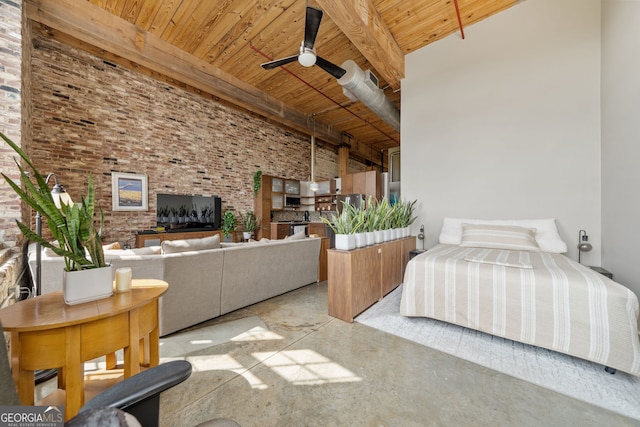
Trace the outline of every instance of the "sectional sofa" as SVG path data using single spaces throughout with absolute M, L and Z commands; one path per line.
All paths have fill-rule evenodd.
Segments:
M 215 243 L 217 236 L 201 239 L 165 241 L 162 247 L 151 247 L 128 250 L 105 250 L 105 257 L 115 270 L 120 267 L 131 267 L 133 278 L 161 279 L 169 283 L 169 288 L 160 300 L 159 311 L 160 335 L 165 335 L 301 287 L 317 281 L 321 238 L 301 238 L 243 243 Z M 48 250 L 42 252 L 41 268 L 42 294 L 62 289 L 62 272 L 65 261 Z M 35 250 L 29 252 L 29 264 L 33 273 L 35 266 Z

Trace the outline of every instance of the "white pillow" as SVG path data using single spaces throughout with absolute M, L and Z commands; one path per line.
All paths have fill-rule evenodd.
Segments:
M 561 238 L 557 229 L 554 218 L 529 220 L 495 220 L 473 219 L 449 218 L 443 218 L 443 224 L 439 238 L 439 243 L 446 244 L 459 245 L 462 237 L 462 224 L 509 225 L 536 229 L 535 239 L 541 251 L 555 253 L 563 253 L 567 252 L 567 245 Z
M 306 235 L 305 231 L 302 231 L 295 233 L 292 235 L 286 236 L 285 239 L 292 240 L 297 240 L 306 239 Z
M 220 248 L 220 236 L 217 234 L 213 236 L 201 238 L 178 240 L 166 240 L 162 242 L 161 251 L 164 254 L 178 253 L 190 251 L 195 251 Z
M 503 249 L 517 251 L 532 251 L 539 252 L 540 249 L 535 239 L 536 229 L 516 226 L 490 225 L 477 224 L 473 225 L 467 224 L 462 224 L 463 230 L 460 247 Z

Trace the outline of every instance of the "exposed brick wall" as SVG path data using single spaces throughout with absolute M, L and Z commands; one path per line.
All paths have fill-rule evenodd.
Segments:
M 219 195 L 223 202 L 223 210 L 245 211 L 253 208 L 252 186 L 253 174 L 258 168 L 266 174 L 298 179 L 308 179 L 310 172 L 310 150 L 309 139 L 248 114 L 102 60 L 85 52 L 34 34 L 31 68 L 33 108 L 31 126 L 33 137 L 31 157 L 43 173 L 55 172 L 59 179 L 76 198 L 85 192 L 88 173 L 93 174 L 97 200 L 105 211 L 106 232 L 105 241 L 119 241 L 133 244 L 132 230 L 148 228 L 155 224 L 156 194 L 161 193 Z M 111 212 L 111 172 L 148 174 L 149 212 Z
M 21 51 L 21 1 L 14 1 L 0 0 L 0 130 L 11 139 L 19 144 L 21 140 Z M 15 219 L 21 219 L 21 204 L 19 199 L 0 177 L 0 241 L 7 247 L 13 247 L 20 241 L 21 235 L 15 224 Z M 13 159 L 15 154 L 3 141 L 0 145 L 0 170 L 14 180 L 19 180 L 18 171 Z
M 21 41 L 21 28 L 22 16 L 21 1 L 0 0 L 0 130 L 12 140 L 21 144 L 21 56 L 22 52 Z M 24 219 L 19 198 L 0 177 L 0 308 L 8 305 L 14 301 L 16 285 L 23 284 L 26 279 L 24 274 L 26 270 L 21 250 L 24 240 L 15 223 L 16 219 Z M 19 173 L 14 161 L 14 152 L 1 141 L 0 146 L 0 170 L 14 180 L 19 180 Z

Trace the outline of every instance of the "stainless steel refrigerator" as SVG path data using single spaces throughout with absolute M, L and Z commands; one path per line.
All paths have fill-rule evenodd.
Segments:
M 336 210 L 339 215 L 342 211 L 344 204 L 348 204 L 353 206 L 359 209 L 365 209 L 366 198 L 364 194 L 340 194 L 336 196 Z

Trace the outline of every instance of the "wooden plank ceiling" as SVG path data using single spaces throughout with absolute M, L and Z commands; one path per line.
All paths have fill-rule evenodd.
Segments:
M 295 62 L 285 66 L 289 73 L 281 68 L 267 71 L 261 68 L 260 63 L 296 54 L 304 35 L 306 5 L 320 8 L 325 12 L 315 45 L 318 55 L 337 65 L 348 59 L 354 60 L 363 70 L 370 69 L 378 76 L 388 98 L 400 108 L 401 80 L 404 75 L 404 55 L 456 32 L 462 42 L 454 0 L 135 0 L 85 0 L 90 4 L 134 25 L 139 33 L 150 34 L 180 50 L 189 53 L 180 59 L 195 57 L 209 64 L 223 76 L 231 76 L 269 99 L 276 100 L 298 114 L 298 122 L 306 122 L 307 131 L 314 129 L 326 129 L 317 136 L 334 144 L 339 144 L 342 131 L 351 136 L 350 141 L 362 157 L 380 158 L 379 151 L 399 145 L 401 135 L 359 102 L 351 102 L 342 93 L 342 88 L 333 77 L 316 66 L 306 68 Z M 512 6 L 518 0 L 457 0 L 463 28 L 489 17 Z M 32 12 L 30 18 L 52 26 L 55 19 L 33 18 L 38 12 Z M 76 33 L 90 32 L 100 15 L 92 22 L 87 17 L 86 28 Z M 53 0 L 26 0 L 37 8 Z M 209 91 L 218 97 L 214 87 Z M 245 100 L 241 105 L 246 108 L 249 103 Z M 64 32 L 62 23 L 57 29 Z M 193 68 L 201 68 L 195 61 Z M 273 119 L 275 115 L 263 114 Z M 254 111 L 261 114 L 257 106 Z M 282 120 L 289 125 L 292 121 Z

